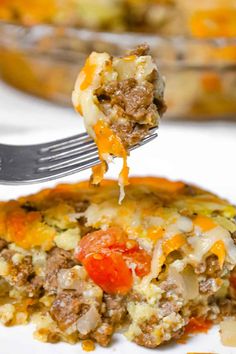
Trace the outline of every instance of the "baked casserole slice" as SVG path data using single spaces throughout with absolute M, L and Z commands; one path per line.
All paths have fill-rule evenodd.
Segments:
M 127 161 L 128 149 L 142 140 L 148 133 L 151 128 L 157 127 L 159 123 L 159 119 L 165 111 L 164 94 L 164 81 L 154 61 L 149 53 L 149 47 L 144 44 L 122 57 L 113 57 L 106 53 L 99 53 L 93 52 L 88 58 L 84 67 L 78 75 L 72 97 L 73 104 L 76 110 L 83 116 L 86 129 L 88 133 L 95 141 L 98 147 L 101 164 L 93 169 L 94 175 L 93 182 L 96 184 L 101 181 L 109 163 L 113 156 L 123 158 L 123 168 L 119 177 L 119 184 L 124 185 L 128 184 L 128 170 Z
M 99 189 L 85 181 L 74 185 L 60 185 L 53 189 L 48 189 L 36 194 L 0 204 L 0 293 L 1 297 L 0 312 L 0 321 L 7 326 L 22 324 L 32 321 L 36 324 L 35 338 L 45 342 L 64 341 L 70 343 L 88 339 L 105 346 L 110 343 L 113 333 L 122 328 L 127 339 L 149 348 L 154 348 L 165 342 L 179 338 L 197 328 L 208 328 L 210 324 L 221 322 L 227 327 L 228 320 L 235 325 L 236 305 L 236 274 L 234 270 L 236 262 L 236 209 L 227 202 L 208 192 L 181 182 L 174 182 L 160 178 L 131 178 L 123 204 L 117 204 L 119 189 L 115 181 L 103 181 Z

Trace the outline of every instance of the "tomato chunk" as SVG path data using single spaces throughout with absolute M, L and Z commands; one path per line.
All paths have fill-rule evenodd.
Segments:
M 90 233 L 83 237 L 80 242 L 77 250 L 75 256 L 84 266 L 92 280 L 103 289 L 106 293 L 115 293 L 126 294 L 131 288 L 133 283 L 132 270 L 131 272 L 132 265 L 135 265 L 135 271 L 138 276 L 142 277 L 149 273 L 150 269 L 151 259 L 150 255 L 144 250 L 139 247 L 138 243 L 134 240 L 130 240 L 125 232 L 121 229 L 117 227 L 112 227 L 105 231 L 101 230 Z
M 134 250 L 127 252 L 124 254 L 124 258 L 129 262 L 127 263 L 133 263 L 136 265 L 135 272 L 138 275 L 136 276 L 142 277 L 146 275 L 150 272 L 151 264 L 151 258 L 149 254 L 144 250 L 139 248 L 138 250 Z
M 124 251 L 126 248 L 127 237 L 123 230 L 117 227 L 110 227 L 107 231 L 101 230 L 90 233 L 84 236 L 81 240 L 79 244 L 79 249 L 77 254 L 77 258 L 82 262 L 85 257 L 90 254 L 97 253 L 106 249 Z
M 132 275 L 131 271 L 126 264 L 121 254 L 115 252 L 107 254 L 99 253 L 97 254 L 95 253 L 86 257 L 83 263 L 88 273 L 93 281 L 98 285 L 106 292 L 112 294 L 124 294 L 128 292 L 132 286 L 133 282 Z
M 212 326 L 212 322 L 203 318 L 199 317 L 200 318 L 192 317 L 191 316 L 189 323 L 186 325 L 185 330 L 185 334 L 190 334 L 203 333 L 207 333 L 208 331 Z

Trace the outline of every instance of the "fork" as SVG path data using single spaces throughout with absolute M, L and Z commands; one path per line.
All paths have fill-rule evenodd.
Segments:
M 27 184 L 43 182 L 75 173 L 89 168 L 99 163 L 99 159 L 97 147 L 93 140 L 85 132 L 74 136 L 63 139 L 41 144 L 33 145 L 21 145 L 23 146 L 0 144 L 0 184 Z M 156 127 L 150 129 L 146 137 L 139 143 L 131 147 L 129 150 L 135 149 L 149 142 L 158 136 L 155 132 Z

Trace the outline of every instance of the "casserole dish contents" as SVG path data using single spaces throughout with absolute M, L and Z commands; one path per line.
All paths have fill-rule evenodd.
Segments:
M 199 38 L 230 37 L 236 37 L 236 13 L 235 0 L 210 0 L 206 1 L 202 0 L 196 2 L 185 0 L 100 0 L 95 1 L 91 0 L 35 0 L 33 3 L 29 0 L 2 0 L 0 6 L 0 18 L 18 23 L 22 23 L 26 25 L 33 25 L 41 23 L 52 23 L 58 25 L 63 25 L 107 31 L 122 32 L 140 32 L 157 33 L 167 35 L 192 35 Z
M 235 321 L 235 281 L 236 247 L 235 243 L 236 227 L 235 220 L 236 210 L 229 203 L 206 191 L 182 182 L 174 182 L 161 178 L 132 178 L 121 206 L 117 202 L 119 189 L 115 181 L 103 181 L 99 189 L 85 181 L 74 185 L 63 185 L 14 201 L 2 202 L 0 206 L 0 286 L 0 322 L 8 326 L 24 324 L 32 320 L 36 325 L 35 338 L 47 342 L 64 341 L 70 343 L 89 339 L 105 347 L 109 344 L 114 333 L 122 328 L 127 339 L 149 348 L 154 348 L 163 343 L 183 337 L 195 331 L 207 330 L 212 324 L 222 322 L 224 341 L 227 336 L 225 332 L 229 318 Z

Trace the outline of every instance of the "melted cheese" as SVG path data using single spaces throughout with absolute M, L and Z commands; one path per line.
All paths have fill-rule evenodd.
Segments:
M 180 250 L 181 258 L 180 262 L 184 265 L 190 264 L 194 267 L 205 260 L 210 254 L 214 254 L 218 257 L 221 268 L 226 264 L 232 265 L 236 264 L 236 248 L 230 233 L 227 228 L 219 224 L 215 216 L 219 211 L 219 204 L 221 217 L 226 219 L 230 209 L 230 230 L 234 223 L 233 219 L 236 215 L 236 210 L 225 201 L 192 186 L 193 195 L 189 195 L 188 189 L 184 183 L 167 181 L 162 178 L 130 178 L 130 184 L 126 190 L 126 197 L 120 206 L 117 202 L 119 191 L 116 181 L 103 181 L 99 188 L 92 187 L 88 181 L 72 185 L 60 185 L 56 188 L 43 191 L 35 195 L 6 203 L 0 203 L 0 237 L 15 243 L 22 248 L 40 247 L 47 251 L 58 242 L 67 242 L 63 238 L 68 236 L 72 232 L 58 236 L 57 229 L 73 229 L 78 226 L 76 218 L 84 217 L 86 221 L 86 226 L 98 229 L 106 229 L 113 226 L 119 226 L 126 232 L 129 238 L 137 241 L 152 257 L 150 274 L 143 278 L 141 286 L 147 288 L 152 280 L 157 278 L 168 255 L 175 250 Z M 76 213 L 77 205 L 84 200 L 88 201 L 89 205 L 83 213 Z M 203 214 L 198 213 L 199 204 L 204 200 L 208 207 Z M 27 211 L 20 206 L 27 204 L 34 206 L 37 211 Z M 191 209 L 187 208 L 191 199 Z M 183 210 L 186 216 L 182 216 Z
M 219 240 L 211 247 L 210 252 L 216 255 L 218 258 L 221 269 L 222 268 L 225 260 L 226 254 L 225 245 L 223 241 L 221 240 Z
M 93 138 L 95 138 L 95 136 L 93 128 L 99 119 L 105 119 L 104 113 L 100 110 L 95 92 L 101 86 L 102 82 L 102 72 L 104 71 L 111 61 L 111 57 L 105 53 L 100 53 L 100 54 L 93 52 L 87 60 L 85 65 L 79 74 L 75 84 L 75 87 L 72 94 L 72 101 L 75 108 L 78 112 L 83 114 L 85 127 L 89 135 Z
M 110 156 L 121 157 L 123 160 L 123 166 L 119 176 L 119 184 L 121 188 L 129 184 L 128 180 L 128 176 L 129 170 L 127 163 L 127 152 L 121 140 L 108 126 L 103 120 L 98 120 L 94 127 L 95 137 L 95 141 L 97 145 L 99 153 L 99 157 L 101 161 L 101 165 L 97 168 L 97 167 L 93 168 L 93 180 L 95 184 L 100 183 L 104 176 L 104 172 L 106 171 L 105 165 L 110 161 Z M 120 197 L 120 202 L 123 200 L 124 194 L 122 193 Z
M 112 119 L 117 120 L 119 119 L 117 108 L 111 106 L 108 113 L 103 110 L 102 106 L 99 102 L 97 95 L 98 90 L 102 88 L 104 84 L 112 82 L 118 82 L 132 78 L 143 84 L 144 81 L 148 79 L 154 70 L 156 70 L 156 66 L 151 56 L 147 55 L 143 56 L 131 55 L 119 58 L 114 58 L 105 53 L 97 53 L 93 52 L 87 60 L 84 67 L 78 76 L 72 96 L 73 105 L 77 111 L 83 116 L 87 132 L 95 141 L 98 147 L 101 164 L 93 168 L 92 183 L 99 184 L 103 178 L 109 163 L 113 157 L 119 157 L 123 159 L 123 166 L 118 178 L 120 189 L 120 203 L 124 196 L 124 186 L 128 185 L 128 178 L 129 170 L 127 162 L 127 157 L 128 153 L 120 138 L 109 128 L 109 123 Z M 157 99 L 163 99 L 164 83 L 162 77 L 158 75 L 155 91 L 154 93 Z M 141 124 L 153 124 L 151 116 L 147 115 Z M 159 116 L 157 111 L 157 121 Z

